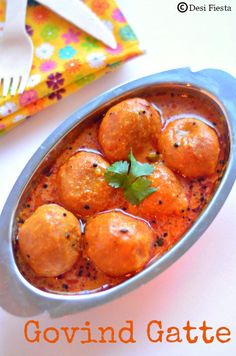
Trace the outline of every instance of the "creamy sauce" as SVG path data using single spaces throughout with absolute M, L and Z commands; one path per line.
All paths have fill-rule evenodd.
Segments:
M 154 230 L 156 237 L 153 248 L 153 256 L 151 262 L 162 255 L 175 244 L 192 225 L 211 198 L 216 188 L 222 177 L 227 163 L 228 151 L 227 143 L 228 141 L 226 125 L 216 107 L 203 97 L 193 95 L 182 89 L 169 89 L 147 96 L 141 95 L 148 100 L 161 112 L 164 128 L 169 121 L 185 117 L 194 117 L 203 121 L 215 129 L 219 139 L 221 151 L 216 171 L 211 177 L 194 179 L 187 179 L 179 176 L 189 200 L 189 207 L 178 216 L 164 216 L 153 219 L 148 222 Z M 109 277 L 97 269 L 89 259 L 84 255 L 77 262 L 69 272 L 57 277 L 38 277 L 23 259 L 19 251 L 17 238 L 14 247 L 16 260 L 22 275 L 32 284 L 40 289 L 56 293 L 86 293 L 95 292 L 112 287 L 130 276 L 126 276 L 122 278 L 113 278 Z M 101 118 L 99 119 L 82 129 L 75 141 L 68 145 L 60 155 L 50 169 L 45 170 L 32 190 L 29 197 L 25 202 L 18 216 L 18 228 L 35 210 L 39 205 L 50 203 L 58 203 L 56 187 L 56 176 L 59 168 L 67 159 L 80 150 L 94 150 L 102 152 L 97 139 L 99 125 Z M 125 211 L 134 214 L 133 209 L 129 210 L 127 202 L 123 199 L 118 199 L 116 194 L 114 194 L 114 207 Z M 86 225 L 86 221 L 81 221 L 82 233 Z M 83 246 L 81 246 L 82 254 L 83 254 Z

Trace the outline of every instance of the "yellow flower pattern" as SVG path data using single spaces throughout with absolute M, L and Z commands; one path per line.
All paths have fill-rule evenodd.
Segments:
M 5 133 L 35 113 L 65 97 L 106 73 L 115 69 L 126 60 L 142 53 L 137 38 L 118 7 L 114 0 L 86 0 L 84 1 L 103 21 L 113 32 L 116 38 L 118 44 L 117 49 L 112 50 L 46 8 L 33 1 L 29 0 L 28 5 L 26 23 L 26 30 L 31 37 L 34 44 L 34 58 L 29 80 L 26 89 L 22 95 L 4 98 L 0 96 L 0 135 Z M 4 27 L 4 18 L 5 8 L 4 3 L 0 2 L 0 33 Z

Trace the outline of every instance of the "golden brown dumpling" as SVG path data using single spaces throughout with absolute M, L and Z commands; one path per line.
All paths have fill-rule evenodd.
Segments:
M 99 142 L 107 159 L 112 162 L 122 160 L 127 160 L 131 149 L 136 158 L 143 161 L 150 151 L 156 150 L 159 137 L 162 125 L 160 115 L 146 99 L 136 98 L 132 99 L 124 100 L 109 109 L 102 121 L 99 130 Z
M 91 219 L 87 224 L 85 234 L 86 250 L 89 258 L 93 261 L 96 266 L 106 274 L 112 276 L 122 276 L 136 271 L 142 268 L 148 262 L 151 257 L 151 250 L 154 238 L 152 230 L 146 222 L 142 220 L 119 211 L 115 210 L 108 212 L 99 214 Z
M 119 194 L 121 192 L 115 190 L 108 185 L 104 178 L 104 174 L 109 164 L 98 154 L 90 152 L 79 152 L 70 158 L 60 169 L 57 178 L 57 183 L 60 203 L 80 217 L 86 217 L 91 216 L 95 213 L 108 209 L 113 203 Z
M 36 210 L 24 223 L 20 229 L 18 237 L 19 241 L 19 248 L 22 255 L 36 274 L 39 276 L 54 277 L 66 272 L 72 268 L 79 256 L 79 246 L 81 234 L 79 222 L 74 215 L 55 203 L 39 206 Z
M 188 205 L 188 200 L 186 194 L 182 185 L 174 173 L 161 162 L 154 164 L 154 171 L 148 178 L 151 182 L 152 187 L 156 188 L 156 192 L 153 193 L 144 199 L 137 207 L 130 205 L 129 209 L 132 213 L 151 218 L 162 215 L 180 214 L 182 210 L 186 209 Z
M 159 142 L 159 147 L 164 159 L 166 165 L 170 168 L 178 172 L 187 177 L 195 177 L 208 176 L 214 173 L 217 165 L 220 149 L 217 135 L 213 128 L 212 128 L 203 122 L 194 118 L 185 118 L 183 119 L 179 119 L 169 123 L 161 135 Z

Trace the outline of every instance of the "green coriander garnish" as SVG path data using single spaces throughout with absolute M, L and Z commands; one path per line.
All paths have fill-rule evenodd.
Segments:
M 104 176 L 106 181 L 111 187 L 116 188 L 123 188 L 125 197 L 132 205 L 137 205 L 144 200 L 144 199 L 157 190 L 157 189 L 151 186 L 151 182 L 147 178 L 154 170 L 154 166 L 151 164 L 138 162 L 130 151 L 129 158 L 130 162 L 124 161 L 118 161 L 113 164 L 109 167 L 107 169 Z

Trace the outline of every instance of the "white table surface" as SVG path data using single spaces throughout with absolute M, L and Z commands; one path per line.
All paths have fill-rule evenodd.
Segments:
M 105 305 L 80 313 L 53 320 L 45 314 L 32 318 L 39 321 L 42 329 L 52 325 L 56 327 L 67 326 L 83 326 L 85 321 L 90 321 L 93 327 L 111 325 L 116 329 L 124 324 L 126 320 L 134 320 L 136 344 L 96 344 L 83 345 L 75 341 L 71 344 L 66 343 L 63 339 L 53 345 L 43 341 L 38 344 L 29 344 L 24 340 L 23 329 L 27 318 L 19 318 L 0 310 L 0 356 L 31 355 L 116 355 L 164 355 L 168 356 L 221 355 L 236 355 L 236 239 L 236 185 L 234 187 L 224 206 L 210 227 L 196 244 L 177 262 L 159 276 L 144 286 L 121 298 Z M 193 69 L 210 68 L 219 68 L 227 71 L 236 76 L 236 0 L 214 1 L 219 5 L 231 5 L 233 12 L 199 12 L 180 14 L 176 8 L 178 0 L 119 0 L 118 2 L 141 40 L 146 54 L 127 63 L 117 72 L 104 77 L 54 106 L 48 108 L 0 139 L 0 212 L 17 177 L 31 156 L 48 135 L 72 112 L 91 99 L 114 86 L 142 76 L 167 69 L 189 66 Z M 202 342 L 192 345 L 185 342 L 172 344 L 165 342 L 156 344 L 148 341 L 146 337 L 145 328 L 148 322 L 153 319 L 161 320 L 166 328 L 172 325 L 183 326 L 189 320 L 198 327 L 205 319 L 212 327 L 227 326 L 232 330 L 232 341 L 225 344 L 214 343 L 207 345 Z M 201 0 L 191 2 L 200 5 L 205 3 Z

